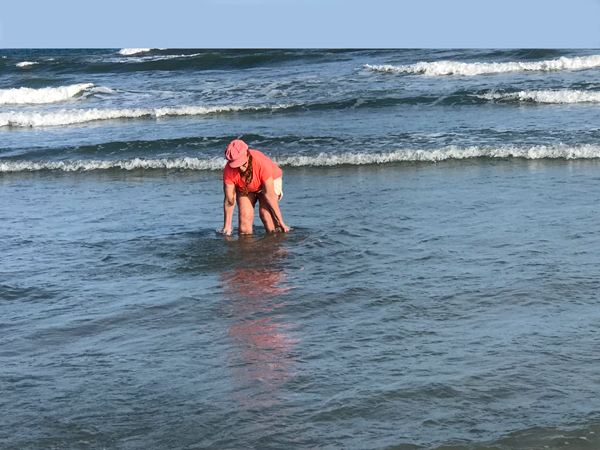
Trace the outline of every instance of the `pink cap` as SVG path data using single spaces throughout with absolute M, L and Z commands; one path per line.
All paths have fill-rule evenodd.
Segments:
M 233 140 L 228 146 L 225 151 L 225 157 L 229 162 L 229 166 L 233 168 L 238 168 L 244 165 L 247 161 L 247 157 L 248 145 L 244 141 L 240 140 Z

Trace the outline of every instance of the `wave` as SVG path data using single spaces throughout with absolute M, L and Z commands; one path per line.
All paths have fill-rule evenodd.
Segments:
M 118 53 L 122 55 L 127 55 L 125 56 L 131 55 L 148 52 L 154 50 L 151 48 L 123 48 L 125 49 L 121 49 Z
M 52 87 L 36 89 L 22 87 L 17 89 L 0 89 L 0 105 L 38 104 L 45 104 L 59 102 L 76 96 L 86 91 L 94 90 L 98 92 L 115 92 L 111 89 L 100 86 L 96 87 L 91 83 L 83 83 L 74 85 L 51 88 Z
M 490 100 L 511 101 L 532 102 L 536 103 L 559 104 L 590 103 L 596 103 L 600 102 L 600 92 L 593 92 L 573 90 L 561 90 L 557 91 L 545 90 L 537 91 L 523 91 L 512 93 L 490 93 L 477 95 L 480 98 Z
M 335 155 L 321 153 L 315 156 L 293 155 L 272 158 L 278 165 L 294 167 L 322 167 L 344 165 L 357 165 L 380 164 L 403 162 L 439 162 L 447 160 L 458 160 L 480 158 L 519 158 L 535 160 L 540 159 L 589 159 L 600 158 L 600 146 L 594 145 L 567 146 L 562 145 L 555 146 L 543 146 L 521 147 L 512 146 L 500 147 L 485 147 L 477 146 L 463 147 L 451 146 L 440 149 L 430 150 L 399 150 L 377 153 L 347 153 Z
M 25 67 L 35 65 L 40 63 L 37 62 L 24 61 L 16 64 L 17 67 Z
M 196 106 L 164 107 L 155 109 L 153 114 L 157 117 L 168 116 L 200 115 L 230 112 L 253 111 L 259 111 L 270 110 L 287 109 L 297 105 L 290 105 L 283 104 L 279 105 L 246 106 L 214 106 L 210 107 Z
M 301 64 L 305 63 L 335 61 L 347 58 L 346 52 L 339 54 L 335 52 L 309 49 L 293 50 L 276 50 L 244 49 L 240 50 L 216 49 L 168 49 L 154 48 L 152 49 L 131 49 L 148 51 L 126 54 L 130 49 L 113 50 L 108 53 L 98 51 L 97 57 L 77 59 L 67 59 L 61 62 L 60 68 L 55 67 L 62 72 L 91 74 L 98 73 L 119 73 L 157 71 L 170 71 L 235 70 L 254 67 L 275 66 L 280 64 L 291 63 Z
M 218 112 L 251 110 L 278 109 L 284 108 L 295 110 L 302 109 L 317 110 L 391 107 L 404 104 L 447 104 L 451 105 L 485 103 L 485 101 L 527 101 L 539 103 L 587 103 L 600 102 L 600 92 L 595 92 L 571 90 L 553 91 L 548 90 L 540 91 L 526 91 L 506 93 L 498 92 L 483 92 L 460 90 L 445 96 L 427 95 L 411 97 L 390 97 L 366 99 L 358 97 L 347 98 L 329 102 L 286 105 L 249 107 L 239 106 L 213 107 L 191 106 L 165 107 L 148 110 L 146 115 L 159 117 L 169 115 L 175 116 L 182 115 L 197 115 Z M 89 94 L 100 93 L 114 94 L 116 91 L 107 87 L 95 86 L 91 83 L 81 83 L 76 85 L 35 89 L 30 88 L 0 89 L 0 105 L 46 104 L 60 102 L 79 95 L 85 97 Z M 26 121 L 26 125 L 10 124 L 14 126 L 40 126 Z M 131 112 L 124 112 L 124 119 L 132 116 Z M 107 118 L 115 118 L 113 113 L 109 113 Z M 98 119 L 89 120 L 101 120 L 102 113 L 98 113 Z M 78 117 L 85 117 L 78 112 Z M 67 122 L 61 125 L 67 125 L 72 122 Z M 78 120 L 72 123 L 81 123 Z
M 191 59 L 204 55 L 201 53 L 195 53 L 193 54 L 174 54 L 170 55 L 148 56 L 144 56 L 139 58 L 133 59 L 124 59 L 118 60 L 115 62 L 130 63 L 135 63 L 139 64 L 143 63 L 165 61 L 177 59 Z
M 363 67 L 378 72 L 404 73 L 411 74 L 418 74 L 426 76 L 440 76 L 449 75 L 472 76 L 488 74 L 493 74 L 513 72 L 534 71 L 548 72 L 555 71 L 566 71 L 581 70 L 600 67 L 600 55 L 592 55 L 584 57 L 563 57 L 553 60 L 530 62 L 481 63 L 468 63 L 452 61 L 422 62 L 410 65 L 402 65 L 398 66 L 388 65 L 372 65 L 367 64 Z
M 139 158 L 111 161 L 90 160 L 68 161 L 53 162 L 49 161 L 43 162 L 21 161 L 0 161 L 0 173 L 45 171 L 50 170 L 67 172 L 92 171 L 114 169 L 120 169 L 129 171 L 134 170 L 170 169 L 203 171 L 218 170 L 222 170 L 226 162 L 224 158 L 216 157 L 207 159 L 191 158 L 177 158 L 145 159 Z
M 166 116 L 185 116 L 214 114 L 232 112 L 273 110 L 289 108 L 293 105 L 265 105 L 263 106 L 188 106 L 153 108 L 100 109 L 74 109 L 49 112 L 14 112 L 0 113 L 0 127 L 6 126 L 19 127 L 38 127 L 71 125 L 89 122 L 116 119 L 126 119 L 150 117 L 158 118 Z
M 496 158 L 505 159 L 518 158 L 531 160 L 554 159 L 574 160 L 579 159 L 600 159 L 600 145 L 584 145 L 574 146 L 556 145 L 558 146 L 504 147 L 458 147 L 454 146 L 433 150 L 400 150 L 376 153 L 355 153 L 304 155 L 287 155 L 272 157 L 273 161 L 281 167 L 318 167 L 374 165 L 407 162 L 428 162 L 432 163 L 450 160 L 460 160 L 480 158 Z M 124 170 L 154 170 L 159 169 L 205 171 L 221 171 L 227 161 L 221 157 L 200 158 L 186 157 L 184 158 L 171 158 L 151 159 L 137 158 L 114 160 L 40 161 L 0 160 L 0 173 L 47 171 L 47 170 L 69 172 L 117 169 Z

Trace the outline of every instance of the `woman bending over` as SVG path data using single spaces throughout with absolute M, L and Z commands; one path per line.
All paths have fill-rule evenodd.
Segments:
M 254 209 L 257 199 L 259 204 L 259 216 L 267 232 L 288 232 L 289 228 L 284 223 L 279 206 L 279 201 L 282 197 L 282 170 L 272 161 L 260 151 L 249 149 L 247 144 L 241 140 L 233 140 L 225 151 L 225 156 L 228 161 L 223 171 L 224 193 L 224 226 L 221 232 L 225 234 L 231 234 L 233 214 L 237 200 L 239 221 L 239 234 L 252 234 L 253 229 Z

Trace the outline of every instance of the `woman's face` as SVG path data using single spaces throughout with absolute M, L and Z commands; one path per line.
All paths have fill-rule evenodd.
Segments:
M 242 173 L 246 171 L 248 167 L 248 161 L 246 158 L 246 162 L 243 165 L 239 167 L 239 171 Z

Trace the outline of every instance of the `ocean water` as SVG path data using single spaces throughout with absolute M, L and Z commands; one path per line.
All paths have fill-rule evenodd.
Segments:
M 455 450 L 600 449 L 600 276 L 600 50 L 218 50 L 110 49 L 102 50 L 0 50 L 0 254 L 0 449 L 317 449 Z M 223 150 L 236 137 L 268 155 L 284 169 L 282 212 L 291 232 L 266 236 L 257 217 L 254 236 L 221 237 Z

